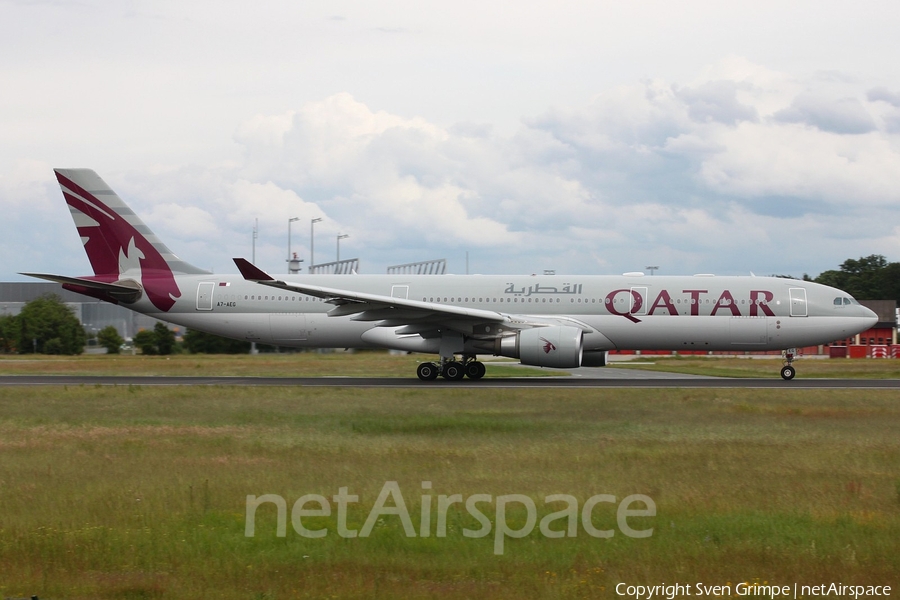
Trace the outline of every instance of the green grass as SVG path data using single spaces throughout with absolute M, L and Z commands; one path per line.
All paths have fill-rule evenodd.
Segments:
M 40 355 L 0 355 L 0 375 L 56 375 L 141 376 L 224 376 L 307 377 L 332 376 L 380 377 L 415 377 L 416 367 L 421 362 L 436 359 L 428 355 L 393 355 L 385 351 L 365 351 L 351 354 L 346 352 L 321 353 L 313 352 L 282 354 L 230 355 L 179 354 L 170 356 L 114 355 L 85 355 L 69 357 Z M 547 369 L 520 367 L 507 359 L 489 362 L 486 377 L 521 377 L 566 375 L 567 373 Z
M 772 359 L 764 358 L 696 357 L 691 356 L 679 357 L 650 356 L 623 363 L 611 363 L 613 367 L 670 372 L 723 377 L 752 377 L 779 378 L 782 361 L 777 357 Z M 801 357 L 795 360 L 793 364 L 797 371 L 797 378 L 842 378 L 865 379 L 900 379 L 900 359 L 805 359 Z
M 819 583 L 832 581 L 896 585 L 900 566 L 900 399 L 894 391 L 626 390 L 562 390 L 370 389 L 199 387 L 71 386 L 0 388 L 0 597 L 93 598 L 576 598 L 615 597 L 614 585 L 683 581 L 713 583 L 748 581 Z M 287 536 L 277 538 L 273 505 L 258 508 L 255 537 L 244 537 L 246 495 L 278 494 L 291 505 L 306 493 L 332 498 L 342 486 L 361 499 L 348 510 L 348 526 L 359 530 L 386 481 L 397 481 L 418 530 L 421 496 L 491 494 L 524 494 L 535 501 L 540 517 L 561 507 L 543 502 L 548 494 L 571 494 L 581 503 L 594 494 L 646 494 L 656 503 L 656 517 L 632 517 L 635 528 L 654 527 L 652 537 L 634 540 L 618 532 L 614 505 L 599 504 L 594 512 L 595 527 L 616 529 L 612 539 L 593 539 L 580 526 L 575 538 L 548 539 L 535 530 L 523 539 L 505 539 L 505 553 L 494 555 L 494 535 L 476 539 L 461 534 L 480 525 L 464 510 L 450 509 L 447 537 L 407 538 L 398 516 L 381 516 L 369 538 L 344 539 L 336 534 L 336 515 L 303 520 L 309 528 L 329 528 L 324 539 L 301 538 L 287 522 Z M 514 528 L 524 523 L 523 511 L 513 511 L 508 521 Z M 493 519 L 493 503 L 480 506 Z
M 354 376 L 414 377 L 417 363 L 434 359 L 427 355 L 392 355 L 384 351 L 368 351 L 351 354 L 345 352 L 242 355 L 196 355 L 184 354 L 168 356 L 86 355 L 71 357 L 36 355 L 0 355 L 0 375 L 46 374 L 73 375 L 135 375 L 186 376 L 219 375 L 285 377 Z M 781 360 L 720 357 L 676 357 L 654 356 L 627 362 L 613 362 L 610 367 L 674 372 L 727 377 L 780 377 Z M 877 379 L 900 378 L 900 359 L 800 359 L 793 363 L 798 370 L 798 378 L 868 378 Z M 565 376 L 566 372 L 549 369 L 523 367 L 507 359 L 488 362 L 487 377 L 528 377 Z

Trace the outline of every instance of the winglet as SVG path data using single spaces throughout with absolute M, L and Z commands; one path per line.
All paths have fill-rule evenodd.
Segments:
M 245 280 L 252 281 L 274 281 L 274 278 L 258 268 L 250 262 L 243 258 L 233 258 L 233 260 Z

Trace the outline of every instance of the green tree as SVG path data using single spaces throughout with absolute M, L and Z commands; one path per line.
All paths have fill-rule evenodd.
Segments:
M 169 329 L 164 323 L 158 322 L 154 327 L 153 332 L 158 355 L 168 355 L 173 353 L 176 345 L 176 340 L 174 332 Z
M 134 345 L 140 349 L 142 354 L 149 355 L 165 355 L 172 354 L 176 346 L 175 334 L 162 322 L 157 322 L 152 330 L 142 330 L 137 333 L 134 338 Z
M 100 346 L 106 348 L 108 354 L 118 354 L 123 343 L 124 343 L 124 339 L 119 334 L 115 326 L 109 325 L 100 330 L 97 335 L 97 341 Z
M 86 335 L 79 321 L 65 303 L 57 295 L 49 294 L 26 303 L 16 320 L 18 334 L 16 346 L 21 354 L 33 352 L 74 355 L 82 353 L 86 342 Z
M 15 316 L 8 315 L 0 316 L 0 353 L 11 353 L 16 351 L 18 338 L 18 322 Z
M 190 330 L 183 336 L 184 345 L 188 352 L 193 353 L 216 354 L 233 354 L 248 353 L 251 345 L 250 342 L 235 340 L 216 335 L 195 330 Z
M 900 273 L 900 263 L 889 263 L 883 255 L 874 255 L 845 260 L 838 270 L 829 270 L 820 274 L 814 281 L 818 283 L 831 286 L 845 291 L 858 299 L 889 299 L 900 300 L 900 284 L 896 278 Z
M 147 330 L 141 330 L 135 335 L 133 340 L 134 346 L 140 350 L 143 355 L 153 355 L 157 354 L 156 341 L 153 331 Z

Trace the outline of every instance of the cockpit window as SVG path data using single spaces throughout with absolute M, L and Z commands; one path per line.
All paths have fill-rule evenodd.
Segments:
M 851 297 L 836 297 L 833 301 L 834 306 L 840 306 L 859 305 L 858 301 Z

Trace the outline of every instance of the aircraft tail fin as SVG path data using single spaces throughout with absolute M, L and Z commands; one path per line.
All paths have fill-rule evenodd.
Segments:
M 97 281 L 112 283 L 129 280 L 140 282 L 153 304 L 161 310 L 168 311 L 181 294 L 174 276 L 178 274 L 204 274 L 209 273 L 180 259 L 167 247 L 92 169 L 55 169 L 55 173 L 83 244 Z
M 202 274 L 207 272 L 179 259 L 142 221 L 94 171 L 89 169 L 54 169 L 55 173 L 96 276 L 106 278 L 113 276 L 116 280 L 128 269 L 140 270 L 145 273 L 157 271 L 191 274 Z

